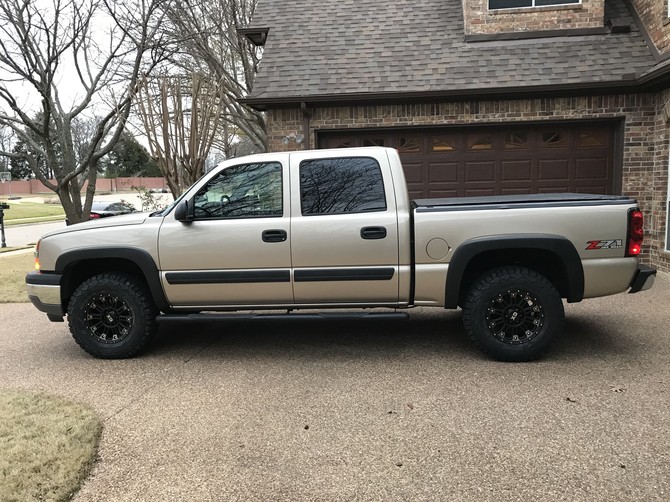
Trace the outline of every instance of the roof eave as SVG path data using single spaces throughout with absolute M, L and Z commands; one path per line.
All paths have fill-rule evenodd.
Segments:
M 520 96 L 544 97 L 550 95 L 576 95 L 591 94 L 595 91 L 602 93 L 638 92 L 651 86 L 653 82 L 648 79 L 643 81 L 632 76 L 628 76 L 624 79 L 613 81 L 592 82 L 575 84 L 557 84 L 517 87 L 469 89 L 452 89 L 445 91 L 424 91 L 373 93 L 328 94 L 303 96 L 269 97 L 258 96 L 240 99 L 240 101 L 258 110 L 267 110 L 271 108 L 285 108 L 307 104 L 318 104 L 322 106 L 335 105 L 355 105 L 376 103 L 417 102 L 435 101 L 437 99 L 454 99 L 479 98 L 484 97 L 493 99 L 516 98 Z

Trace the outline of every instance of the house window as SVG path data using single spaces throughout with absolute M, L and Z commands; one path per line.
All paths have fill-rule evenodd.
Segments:
M 562 5 L 577 4 L 581 4 L 581 0 L 489 0 L 489 10 L 516 8 L 531 7 L 538 7 Z

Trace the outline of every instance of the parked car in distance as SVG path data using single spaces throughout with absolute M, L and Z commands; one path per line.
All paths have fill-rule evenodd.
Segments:
M 97 219 L 105 217 L 127 214 L 137 212 L 137 209 L 131 204 L 125 201 L 103 201 L 101 202 L 93 202 L 90 212 L 89 219 Z

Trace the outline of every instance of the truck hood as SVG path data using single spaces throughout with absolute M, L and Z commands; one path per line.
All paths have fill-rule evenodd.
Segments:
M 140 225 L 144 223 L 148 217 L 150 213 L 146 212 L 141 213 L 134 213 L 123 215 L 102 218 L 98 219 L 71 225 L 63 229 L 53 231 L 43 235 L 42 239 L 52 236 L 57 235 L 106 227 L 112 227 L 125 226 Z

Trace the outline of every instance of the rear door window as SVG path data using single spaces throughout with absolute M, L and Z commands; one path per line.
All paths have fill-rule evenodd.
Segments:
M 304 160 L 300 164 L 301 213 L 306 216 L 315 215 L 359 213 L 366 212 L 383 211 L 387 209 L 381 169 L 376 159 L 365 157 L 346 157 L 344 158 Z

